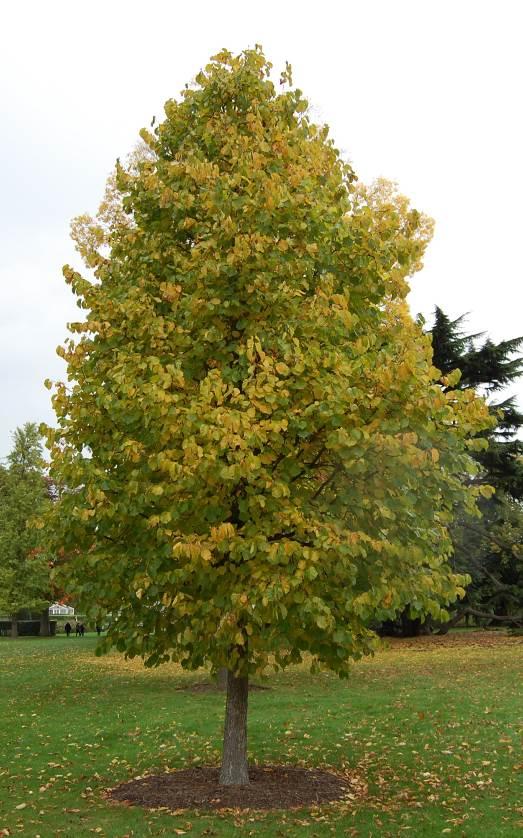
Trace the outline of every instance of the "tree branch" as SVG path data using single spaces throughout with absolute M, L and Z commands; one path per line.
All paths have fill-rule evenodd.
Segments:
M 322 483 L 312 497 L 310 501 L 314 501 L 327 486 L 332 482 L 335 477 L 339 472 L 342 466 L 338 466 L 333 469 L 331 474 L 327 480 Z
M 495 537 L 490 533 L 483 532 L 477 527 L 464 521 L 460 521 L 458 525 L 463 527 L 469 530 L 484 539 L 491 541 L 499 547 L 504 550 L 509 549 L 510 545 L 501 541 Z
M 304 542 L 298 539 L 293 531 L 289 531 L 287 532 L 283 532 L 277 533 L 267 537 L 267 541 L 273 543 L 284 539 L 285 538 L 289 538 L 302 546 L 307 547 L 312 547 L 314 542 L 310 541 Z
M 466 613 L 476 616 L 499 621 L 514 622 L 523 624 L 523 615 L 512 615 L 514 616 L 497 615 L 490 613 L 481 611 L 477 609 L 467 608 Z

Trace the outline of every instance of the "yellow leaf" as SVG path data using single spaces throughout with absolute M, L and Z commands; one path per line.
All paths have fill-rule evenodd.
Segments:
M 211 535 L 212 539 L 216 541 L 220 541 L 227 538 L 233 537 L 235 534 L 234 526 L 229 523 L 224 523 L 216 527 L 211 527 Z
M 275 366 L 276 371 L 281 374 L 287 374 L 289 373 L 289 369 L 287 365 L 283 363 L 277 363 Z

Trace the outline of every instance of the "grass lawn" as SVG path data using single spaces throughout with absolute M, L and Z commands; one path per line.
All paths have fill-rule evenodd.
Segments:
M 521 726 L 523 698 L 523 639 L 506 638 L 497 633 L 464 634 L 394 642 L 373 659 L 356 664 L 347 683 L 327 674 L 312 677 L 303 667 L 268 679 L 270 689 L 250 694 L 249 741 L 250 759 L 261 763 L 304 764 L 348 771 L 369 787 L 366 795 L 351 802 L 307 811 L 202 814 L 141 810 L 106 802 L 102 791 L 129 777 L 191 765 L 219 762 L 224 697 L 218 693 L 185 691 L 178 688 L 205 678 L 205 673 L 186 674 L 172 664 L 151 672 L 114 654 L 98 660 L 93 654 L 97 638 L 0 639 L 0 835 L 80 838 L 94 834 L 116 838 L 165 835 L 212 836 L 381 836 L 461 836 L 484 838 L 520 835 L 523 825 Z

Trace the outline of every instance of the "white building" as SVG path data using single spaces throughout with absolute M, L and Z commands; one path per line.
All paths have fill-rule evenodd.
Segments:
M 74 617 L 75 610 L 73 607 L 58 603 L 55 603 L 49 607 L 49 616 L 63 616 Z

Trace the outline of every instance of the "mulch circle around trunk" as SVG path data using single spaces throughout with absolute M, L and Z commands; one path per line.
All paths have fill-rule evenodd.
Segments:
M 213 682 L 199 682 L 191 684 L 175 687 L 175 690 L 183 692 L 200 693 L 221 693 L 225 698 L 226 694 L 226 690 Z M 271 687 L 255 684 L 249 684 L 249 692 L 271 690 Z
M 107 797 L 112 800 L 149 809 L 165 808 L 171 810 L 193 809 L 198 810 L 238 809 L 261 810 L 302 808 L 340 801 L 353 801 L 362 794 L 362 788 L 351 782 L 350 778 L 337 775 L 323 770 L 298 767 L 270 766 L 250 767 L 249 772 L 250 784 L 243 786 L 224 786 L 219 784 L 219 767 L 198 767 L 142 777 L 123 783 L 107 792 Z

